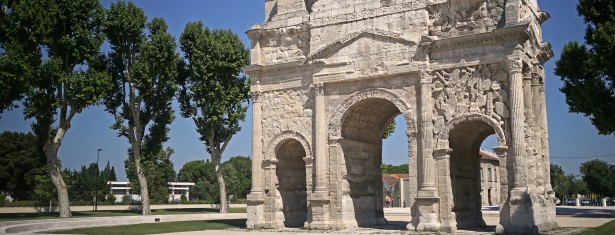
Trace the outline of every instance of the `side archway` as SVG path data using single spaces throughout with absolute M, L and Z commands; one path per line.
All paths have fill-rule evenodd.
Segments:
M 268 174 L 270 185 L 274 186 L 275 190 L 275 198 L 272 198 L 276 205 L 275 214 L 276 224 L 283 224 L 284 227 L 302 227 L 308 219 L 309 213 L 309 205 L 308 198 L 310 194 L 312 182 L 312 153 L 307 139 L 300 133 L 293 131 L 285 131 L 275 136 L 270 142 L 267 149 L 268 160 L 275 165 Z
M 500 124 L 492 118 L 479 113 L 466 113 L 453 118 L 441 129 L 436 138 L 436 148 L 434 152 L 434 156 L 438 162 L 438 172 L 445 172 L 450 174 L 442 178 L 450 179 L 440 181 L 439 193 L 449 200 L 443 200 L 444 208 L 443 214 L 454 214 L 449 218 L 453 220 L 450 225 L 460 229 L 486 226 L 481 211 L 483 197 L 491 196 L 488 192 L 482 193 L 485 184 L 494 184 L 499 185 L 498 190 L 506 190 L 505 172 L 499 168 L 493 172 L 505 173 L 499 177 L 492 177 L 491 168 L 484 170 L 490 174 L 485 175 L 482 169 L 481 162 L 482 157 L 480 147 L 482 143 L 488 136 L 493 135 L 497 137 L 499 145 L 496 149 L 506 149 L 506 134 Z M 496 158 L 496 162 L 500 162 L 499 167 L 505 167 L 505 154 L 498 152 L 499 158 Z

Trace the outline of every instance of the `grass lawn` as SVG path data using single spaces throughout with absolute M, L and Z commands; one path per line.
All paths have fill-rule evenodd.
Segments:
M 180 232 L 190 231 L 213 230 L 218 230 L 232 228 L 245 228 L 246 223 L 246 219 L 240 219 L 236 220 L 227 220 L 205 221 L 189 221 L 175 222 L 153 223 L 129 225 L 106 227 L 98 227 L 57 231 L 53 233 L 64 234 L 85 234 L 89 235 L 118 234 L 129 235 L 152 234 Z
M 598 227 L 593 228 L 580 233 L 578 234 L 581 235 L 600 235 L 611 234 L 615 234 L 615 220 L 612 221 Z
M 58 219 L 59 214 L 55 212 L 51 213 L 0 213 L 0 222 L 7 221 L 23 220 L 46 219 Z M 73 217 L 97 217 L 120 216 L 136 216 L 141 214 L 141 210 L 125 210 L 123 211 L 100 211 L 72 212 Z M 180 208 L 176 209 L 156 209 L 152 210 L 152 215 L 190 214 L 217 213 L 219 210 L 215 208 Z M 247 208 L 229 208 L 229 213 L 246 213 Z

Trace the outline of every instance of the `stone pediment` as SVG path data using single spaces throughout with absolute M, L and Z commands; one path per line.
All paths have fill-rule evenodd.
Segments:
M 400 33 L 379 29 L 366 29 L 362 30 L 349 33 L 328 43 L 326 43 L 319 48 L 311 52 L 307 57 L 305 63 L 310 63 L 323 58 L 344 48 L 354 42 L 362 38 L 369 37 L 379 37 L 384 39 L 388 41 L 392 41 L 398 43 L 406 44 L 410 46 L 414 45 L 418 45 L 419 37 L 409 37 Z

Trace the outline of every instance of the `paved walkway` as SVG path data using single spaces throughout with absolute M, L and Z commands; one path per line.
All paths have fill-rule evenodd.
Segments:
M 0 233 L 23 234 L 30 234 L 70 227 L 70 228 L 143 223 L 154 223 L 157 218 L 160 222 L 200 220 L 239 219 L 246 218 L 246 213 L 230 213 L 228 214 L 203 214 L 181 215 L 137 216 L 82 218 L 63 219 L 59 224 L 57 219 L 44 220 L 4 222 L 0 223 Z M 282 234 L 303 235 L 326 234 L 416 234 L 412 231 L 404 230 L 410 219 L 410 212 L 408 208 L 385 208 L 385 216 L 389 222 L 389 225 L 372 228 L 361 228 L 326 231 L 287 228 L 289 229 L 259 230 L 255 231 L 243 229 L 215 230 L 184 232 L 165 234 L 184 235 L 209 234 L 240 235 L 254 234 L 261 235 Z M 613 215 L 615 208 L 591 207 L 557 207 L 557 221 L 561 228 L 547 234 L 573 234 L 586 228 L 599 226 L 614 219 Z M 477 230 L 460 231 L 455 234 L 492 234 L 499 220 L 499 213 L 496 208 L 483 208 L 483 216 L 488 228 Z

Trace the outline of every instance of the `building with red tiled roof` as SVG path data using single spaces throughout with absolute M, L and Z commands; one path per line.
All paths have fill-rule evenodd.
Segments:
M 392 198 L 392 207 L 406 207 L 410 199 L 409 184 L 409 174 L 383 174 L 383 202 L 387 195 Z

